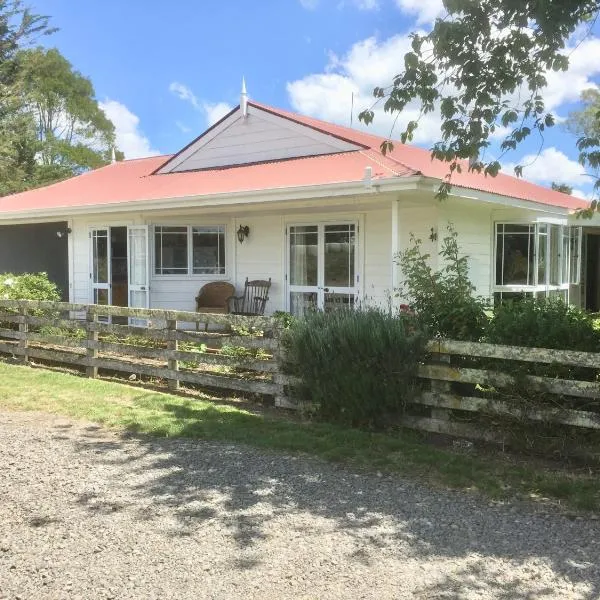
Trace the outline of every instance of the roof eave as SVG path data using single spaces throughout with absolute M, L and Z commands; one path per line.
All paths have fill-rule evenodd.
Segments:
M 372 180 L 369 186 L 364 180 L 339 182 L 325 184 L 227 192 L 215 194 L 183 196 L 157 199 L 148 199 L 81 206 L 67 206 L 48 209 L 32 209 L 4 213 L 0 213 L 0 223 L 25 219 L 56 218 L 79 215 L 190 208 L 198 201 L 203 208 L 260 203 L 318 199 L 332 197 L 361 195 L 367 197 L 385 191 L 397 191 L 418 189 L 422 176 L 406 176 Z
M 488 203 L 510 208 L 519 208 L 548 213 L 563 215 L 568 215 L 574 213 L 577 209 L 547 204 L 542 202 L 517 198 L 509 196 L 453 184 L 449 196 L 474 200 L 485 203 Z M 436 193 L 442 180 L 430 177 L 422 177 L 421 186 L 431 189 Z

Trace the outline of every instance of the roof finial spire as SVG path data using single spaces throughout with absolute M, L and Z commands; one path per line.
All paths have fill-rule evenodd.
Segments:
M 245 76 L 242 79 L 242 86 L 240 104 L 241 109 L 243 118 L 247 118 L 248 114 L 248 97 L 246 87 Z
M 116 146 L 112 145 L 111 150 L 111 163 L 113 164 L 117 162 L 116 155 L 115 147 Z

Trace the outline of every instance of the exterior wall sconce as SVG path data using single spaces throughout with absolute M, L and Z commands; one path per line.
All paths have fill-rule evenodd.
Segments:
M 56 236 L 60 239 L 64 237 L 66 235 L 71 234 L 72 231 L 70 227 L 67 227 L 66 230 L 59 230 L 56 232 Z
M 437 241 L 438 237 L 438 235 L 437 228 L 431 227 L 430 232 L 429 239 L 433 242 Z
M 249 226 L 244 226 L 240 225 L 239 229 L 237 231 L 237 238 L 240 243 L 243 243 L 245 239 L 249 236 L 249 232 L 250 232 Z

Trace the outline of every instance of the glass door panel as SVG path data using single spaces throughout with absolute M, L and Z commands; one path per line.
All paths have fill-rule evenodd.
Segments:
M 295 226 L 290 228 L 289 232 L 290 242 L 290 285 L 297 286 L 318 286 L 318 255 L 319 237 L 318 226 Z
M 109 228 L 100 228 L 98 229 L 92 229 L 90 233 L 91 247 L 91 267 L 92 301 L 95 304 L 109 305 L 111 301 L 110 285 L 111 277 Z
M 300 316 L 310 309 L 333 310 L 354 306 L 357 295 L 357 281 L 356 266 L 357 262 L 356 223 L 291 226 L 288 231 L 289 237 L 289 254 L 288 275 L 289 309 L 292 314 Z
M 296 292 L 292 291 L 290 294 L 290 312 L 296 316 L 302 316 L 308 312 L 317 309 L 318 295 L 316 292 Z
M 146 308 L 149 306 L 148 281 L 149 276 L 148 271 L 148 230 L 147 226 L 128 226 L 128 242 L 127 246 L 128 264 L 128 275 L 129 307 L 134 308 Z
M 347 288 L 354 287 L 355 277 L 355 224 L 349 225 L 326 225 L 324 229 L 324 285 L 327 287 L 338 287 Z

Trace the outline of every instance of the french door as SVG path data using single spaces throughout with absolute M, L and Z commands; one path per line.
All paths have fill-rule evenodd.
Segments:
M 128 306 L 131 308 L 149 308 L 149 276 L 148 243 L 148 226 L 129 226 L 127 233 L 128 282 Z
M 147 308 L 149 304 L 149 291 L 148 226 L 129 226 L 125 227 L 99 227 L 90 229 L 90 262 L 91 302 L 95 304 L 107 305 L 115 303 L 135 308 Z M 116 247 L 118 256 L 113 256 L 113 247 Z M 125 245 L 125 233 L 128 239 Z M 125 250 L 126 256 L 122 256 Z
M 287 230 L 288 246 L 288 271 L 287 275 L 289 311 L 293 314 L 299 316 L 312 309 L 328 311 L 355 306 L 358 294 L 357 258 L 358 254 L 357 239 L 358 225 L 354 222 L 341 222 L 339 223 L 324 223 L 289 226 Z
M 91 287 L 91 302 L 95 304 L 108 305 L 112 303 L 112 298 L 111 281 L 112 283 L 111 270 L 110 231 L 108 227 L 103 228 L 93 228 L 90 232 L 90 257 L 91 267 L 90 271 Z

